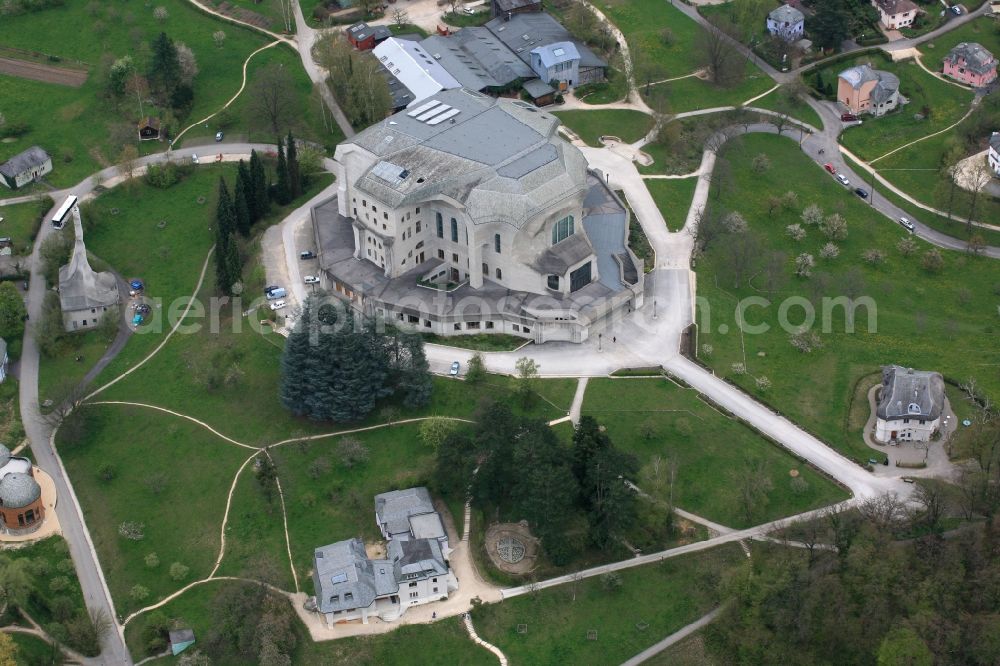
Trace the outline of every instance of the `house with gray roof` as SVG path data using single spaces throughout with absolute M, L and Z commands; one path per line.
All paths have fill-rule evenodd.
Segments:
M 990 86 L 997 78 L 997 58 L 980 44 L 973 42 L 962 42 L 954 47 L 945 57 L 943 63 L 943 73 L 965 84 L 979 88 Z
M 51 158 L 47 152 L 38 146 L 33 146 L 14 156 L 0 165 L 0 182 L 11 189 L 17 189 L 31 183 L 52 171 L 53 167 Z
M 468 27 L 449 35 L 432 35 L 421 41 L 421 46 L 465 88 L 482 92 L 498 93 L 509 89 L 521 81 L 535 76 L 531 68 L 512 52 L 494 34 L 484 27 Z
M 573 42 L 565 41 L 536 47 L 530 51 L 530 60 L 532 69 L 539 79 L 551 84 L 557 82 L 561 89 L 571 88 L 579 82 L 579 72 L 580 54 Z
M 465 89 L 443 91 L 364 130 L 338 146 L 334 158 L 338 182 L 336 200 L 323 201 L 311 210 L 324 287 L 370 316 L 390 319 L 394 324 L 444 336 L 501 332 L 540 342 L 555 340 L 582 342 L 594 331 L 643 303 L 643 264 L 627 246 L 627 225 L 615 224 L 613 233 L 592 234 L 585 200 L 591 190 L 609 191 L 603 175 L 590 171 L 583 153 L 558 135 L 559 119 L 525 102 L 491 97 Z M 612 195 L 601 194 L 621 215 L 628 219 L 623 205 Z
M 372 559 L 360 539 L 354 538 L 315 549 L 313 573 L 315 596 L 308 601 L 305 608 L 321 613 L 328 625 L 359 620 L 366 624 L 373 617 L 386 621 L 396 620 L 411 606 L 447 599 L 448 595 L 458 589 L 458 581 L 447 562 L 447 539 L 440 517 L 434 510 L 425 487 L 379 494 L 376 498 L 376 517 L 381 531 L 387 539 L 385 557 Z
M 535 49 L 566 42 L 572 43 L 579 56 L 573 87 L 588 83 L 603 81 L 608 63 L 596 55 L 585 44 L 573 38 L 569 31 L 550 15 L 544 12 L 530 12 L 497 17 L 488 22 L 485 27 L 489 30 L 526 64 L 532 65 L 532 53 Z
M 989 140 L 987 155 L 988 163 L 996 177 L 1000 178 L 1000 132 L 993 132 Z
M 916 370 L 893 365 L 883 367 L 882 382 L 877 405 L 875 439 L 880 442 L 909 441 L 929 441 L 939 426 L 941 417 L 946 405 L 943 379 L 940 373 Z
M 769 13 L 766 20 L 766 27 L 770 34 L 786 41 L 793 42 L 802 38 L 804 34 L 804 23 L 805 17 L 800 9 L 787 4 L 776 8 Z
M 881 116 L 894 109 L 903 101 L 899 91 L 900 83 L 898 77 L 888 71 L 876 70 L 866 63 L 843 70 L 838 77 L 838 100 L 851 113 L 857 115 L 867 113 L 877 116 Z
M 60 267 L 58 289 L 65 330 L 69 331 L 86 330 L 96 327 L 104 313 L 115 310 L 120 301 L 120 296 L 116 277 L 110 271 L 96 272 L 90 266 L 83 237 L 83 230 L 79 207 L 75 205 L 71 212 L 74 220 L 75 242 L 70 264 Z

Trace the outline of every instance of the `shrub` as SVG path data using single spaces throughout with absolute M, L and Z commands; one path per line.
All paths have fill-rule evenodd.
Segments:
M 74 564 L 71 558 L 65 558 L 60 560 L 56 567 L 57 570 L 62 573 L 67 574 L 74 571 Z
M 731 371 L 736 375 L 746 375 L 746 368 L 744 363 L 740 362 L 736 362 L 731 365 Z
M 144 524 L 139 522 L 131 521 L 123 521 L 119 526 L 118 531 L 121 536 L 129 540 L 138 541 L 144 539 Z
M 349 469 L 357 465 L 366 463 L 369 458 L 369 450 L 361 441 L 353 437 L 342 437 L 338 443 L 337 448 L 337 453 L 343 466 Z
M 769 170 L 771 166 L 770 160 L 767 154 L 763 153 L 759 153 L 753 157 L 751 166 L 754 172 L 760 174 Z
M 149 568 L 155 568 L 159 566 L 160 562 L 158 555 L 154 552 L 149 552 L 144 558 L 145 565 Z
M 99 478 L 104 482 L 108 482 L 114 479 L 117 473 L 115 467 L 109 463 L 105 463 L 99 468 L 98 473 Z
M 762 376 L 756 378 L 755 383 L 758 391 L 763 392 L 768 390 L 772 385 L 772 384 L 768 377 L 762 375 Z
M 800 224 L 796 223 L 795 224 L 791 224 L 786 227 L 786 234 L 796 241 L 802 241 L 806 236 L 806 231 Z
M 820 349 L 824 346 L 821 337 L 815 332 L 810 330 L 791 335 L 789 339 L 792 346 L 801 352 L 805 353 L 809 353 L 814 350 Z
M 882 250 L 875 248 L 869 248 L 863 252 L 862 257 L 865 262 L 873 265 L 877 265 L 883 263 L 885 259 L 885 254 Z
M 137 602 L 141 602 L 147 598 L 151 592 L 144 586 L 137 584 L 130 589 L 129 595 L 132 600 Z
M 937 248 L 931 248 L 924 253 L 921 262 L 922 267 L 928 272 L 933 273 L 939 273 L 944 267 L 944 259 L 940 252 Z
M 896 247 L 900 254 L 907 257 L 910 256 L 916 252 L 918 248 L 917 242 L 913 238 L 907 237 L 903 237 L 897 242 Z
M 51 579 L 49 583 L 49 589 L 53 592 L 60 592 L 67 589 L 70 585 L 69 579 L 65 576 L 58 576 Z
M 824 220 L 824 213 L 821 207 L 814 203 L 806 207 L 803 211 L 801 217 L 804 224 L 811 225 L 818 225 Z
M 173 562 L 169 569 L 169 574 L 172 579 L 176 581 L 180 581 L 186 578 L 189 572 L 189 567 L 179 562 Z
M 836 258 L 839 254 L 839 248 L 835 243 L 829 242 L 824 245 L 820 251 L 821 258 L 826 259 L 832 259 Z
M 795 272 L 798 277 L 809 277 L 815 265 L 815 261 L 812 255 L 807 253 L 803 253 L 796 257 L 795 264 Z
M 622 580 L 620 574 L 614 571 L 605 573 L 601 577 L 601 583 L 605 590 L 610 591 L 616 591 L 622 587 Z
M 741 214 L 737 212 L 728 213 L 723 220 L 723 225 L 728 232 L 736 234 L 744 233 L 747 229 L 747 222 Z
M 311 462 L 307 470 L 308 476 L 313 479 L 317 479 L 327 474 L 331 468 L 331 464 L 328 458 L 321 456 Z
M 832 240 L 843 240 L 847 238 L 848 232 L 846 220 L 839 213 L 834 213 L 823 220 L 820 224 L 820 229 L 823 234 Z

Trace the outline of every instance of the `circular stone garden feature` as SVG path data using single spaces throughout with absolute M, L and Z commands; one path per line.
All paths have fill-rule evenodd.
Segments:
M 540 549 L 538 540 L 531 533 L 525 520 L 518 523 L 494 524 L 487 529 L 484 542 L 487 553 L 493 565 L 505 573 L 521 575 L 529 573 L 535 568 L 537 559 Z

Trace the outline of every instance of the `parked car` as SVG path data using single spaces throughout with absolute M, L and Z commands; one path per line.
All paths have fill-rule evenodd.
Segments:
M 215 141 L 217 142 L 221 142 L 222 140 L 224 135 L 222 131 L 218 131 L 215 136 Z
M 192 154 L 191 158 L 193 163 L 193 164 L 198 165 L 199 163 L 199 158 L 197 154 Z
M 305 284 L 317 284 L 320 282 L 320 278 L 316 276 L 306 275 L 304 279 Z
M 151 309 L 149 305 L 145 303 L 141 303 L 136 308 L 136 313 L 144 316 L 150 313 Z
M 909 219 L 905 217 L 901 217 L 899 220 L 900 225 L 912 232 L 915 231 L 915 225 Z
M 855 194 L 861 198 L 863 199 L 867 199 L 868 197 L 868 192 L 862 188 L 859 187 L 854 190 Z
M 265 293 L 266 300 L 274 300 L 281 299 L 287 296 L 287 291 L 282 287 L 275 287 L 275 288 Z
M 841 116 L 841 120 L 844 122 L 849 122 L 858 121 L 858 117 L 854 114 L 848 113 L 843 113 Z
M 849 187 L 851 183 L 843 174 L 836 174 L 836 180 L 846 187 Z
M 831 174 L 836 174 L 836 169 L 831 163 L 827 163 L 823 165 L 825 170 L 827 171 Z
M 270 305 L 270 310 L 275 311 L 285 308 L 287 305 L 286 301 L 282 300 L 278 300 Z
M 963 13 L 962 8 L 961 6 L 957 5 L 953 5 L 953 6 L 948 9 L 954 14 L 954 15 L 959 16 Z
M 316 256 L 312 251 L 309 250 L 300 252 L 300 260 L 307 260 L 314 259 Z
M 280 286 L 276 285 L 270 285 L 265 287 L 264 288 L 263 292 L 264 290 L 265 295 L 273 291 L 281 288 Z
M 144 289 L 144 283 L 140 280 L 132 280 L 129 284 L 131 290 L 140 291 Z
M 141 314 L 136 313 L 132 319 L 132 325 L 134 326 L 138 326 L 142 324 L 143 320 L 144 319 L 142 314 Z
M 460 362 L 454 361 L 451 365 L 449 374 L 452 376 L 458 376 L 460 368 Z

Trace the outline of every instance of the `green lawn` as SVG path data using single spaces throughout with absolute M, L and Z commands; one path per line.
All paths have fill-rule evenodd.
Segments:
M 995 55 L 1000 53 L 1000 32 L 995 21 L 988 16 L 979 18 L 947 32 L 937 37 L 931 42 L 926 42 L 920 46 L 923 61 L 926 66 L 933 71 L 940 71 L 942 67 L 942 60 L 953 47 L 962 42 L 976 42 Z
M 50 399 L 58 402 L 68 397 L 67 391 L 81 381 L 86 373 L 103 355 L 114 337 L 108 338 L 99 329 L 65 335 L 57 355 L 51 356 L 40 355 L 38 385 L 38 394 L 40 402 Z
M 821 69 L 824 81 L 836 84 L 838 73 L 855 64 L 871 63 L 873 67 L 894 73 L 900 78 L 900 92 L 910 103 L 881 118 L 866 116 L 862 125 L 847 128 L 841 136 L 841 143 L 865 160 L 871 160 L 921 137 L 942 130 L 958 121 L 966 112 L 973 97 L 972 93 L 941 80 L 927 73 L 911 60 L 894 63 L 881 54 L 868 53 L 853 60 L 837 63 Z M 918 120 L 915 115 L 920 114 L 925 106 L 930 110 L 930 117 Z M 808 77 L 810 82 L 815 81 L 816 71 L 811 71 Z
M 55 170 L 46 179 L 58 186 L 72 185 L 97 169 L 115 161 L 122 145 L 111 143 L 115 125 L 132 125 L 141 113 L 129 97 L 118 102 L 104 98 L 99 64 L 106 55 L 114 59 L 130 53 L 142 72 L 148 65 L 150 41 L 162 30 L 174 40 L 187 44 L 195 54 L 199 71 L 194 80 L 194 104 L 187 117 L 179 119 L 181 126 L 218 110 L 240 87 L 243 60 L 268 40 L 262 35 L 210 17 L 183 0 L 158 0 L 156 6 L 166 8 L 170 17 L 161 24 L 152 18 L 153 5 L 126 5 L 68 0 L 65 6 L 6 18 L 0 25 L 0 42 L 6 46 L 46 52 L 68 60 L 75 59 L 88 63 L 89 77 L 83 87 L 76 89 L 0 75 L 0 93 L 8 123 L 23 122 L 30 124 L 30 131 L 16 142 L 0 144 L 0 161 L 36 143 L 52 153 Z M 293 74 L 301 109 L 310 109 L 299 122 L 324 143 L 335 143 L 336 136 L 326 138 L 317 104 L 310 104 L 311 86 L 297 62 Z M 263 61 L 275 57 L 290 62 L 297 60 L 292 50 L 280 47 L 286 55 L 261 54 Z M 221 29 L 227 36 L 222 48 L 216 47 L 211 35 Z M 143 152 L 165 149 L 166 143 L 148 142 L 142 145 Z M 146 104 L 141 114 L 158 112 Z M 244 121 L 241 116 L 234 123 L 234 133 Z
M 598 0 L 595 4 L 624 34 L 632 52 L 640 51 L 664 67 L 668 78 L 691 73 L 699 68 L 700 64 L 694 44 L 701 30 L 699 25 L 670 4 L 661 0 Z M 673 37 L 672 42 L 667 46 L 660 35 L 665 28 L 669 28 Z
M 432 625 L 402 626 L 389 633 L 357 638 L 349 638 L 315 643 L 310 639 L 304 626 L 296 618 L 293 628 L 297 641 L 297 647 L 291 658 L 293 664 L 353 664 L 357 666 L 380 666 L 384 664 L 413 664 L 421 666 L 435 666 L 442 663 L 475 666 L 495 664 L 497 658 L 471 641 L 458 618 L 451 618 Z M 162 612 L 179 626 L 191 627 L 199 640 L 207 636 L 216 625 L 210 609 L 212 599 L 224 589 L 242 584 L 230 581 L 217 581 L 195 587 L 163 607 Z M 148 617 L 144 615 L 129 624 L 125 632 L 126 641 L 135 658 L 146 654 L 140 638 Z M 241 666 L 246 662 L 237 654 L 226 654 L 211 663 L 221 666 Z M 169 657 L 155 663 L 176 664 L 179 658 Z
M 286 25 L 281 7 L 286 3 L 281 0 L 224 0 L 228 5 L 242 8 L 253 12 L 269 19 L 269 24 L 264 27 L 274 32 L 281 33 L 285 32 Z M 223 0 L 208 0 L 207 4 L 218 6 L 223 4 Z M 291 19 L 289 32 L 294 34 L 296 30 L 294 18 Z
M 26 203 L 0 207 L 0 216 L 3 220 L 0 224 L 0 235 L 11 238 L 13 245 L 13 254 L 25 256 L 30 255 L 34 239 L 40 223 L 40 216 L 49 210 L 52 206 L 52 201 L 47 197 L 43 197 L 36 203 Z
M 743 527 L 823 506 L 846 498 L 846 493 L 832 482 L 741 422 L 722 413 L 703 400 L 694 390 L 681 388 L 670 380 L 653 378 L 590 380 L 582 411 L 605 425 L 615 445 L 636 455 L 645 469 L 637 483 L 649 492 L 662 496 L 668 492 L 666 483 L 657 481 L 650 475 L 653 458 L 677 460 L 677 478 L 673 498 L 677 506 L 725 525 Z M 737 479 L 747 465 L 747 460 L 762 464 L 771 483 L 766 502 L 753 511 L 751 521 L 747 519 L 735 489 Z M 798 477 L 807 483 L 792 482 L 791 470 L 797 470 Z
M 653 126 L 653 118 L 639 111 L 614 109 L 611 110 L 578 110 L 554 112 L 553 115 L 557 116 L 568 128 L 572 130 L 588 145 L 600 146 L 600 136 L 615 136 L 628 144 L 642 139 Z
M 103 405 L 84 407 L 85 427 L 80 443 L 67 443 L 64 428 L 56 438 L 60 454 L 70 474 L 118 612 L 126 613 L 153 602 L 190 582 L 208 575 L 218 554 L 220 529 L 229 488 L 236 471 L 252 452 L 232 445 L 191 422 L 143 408 Z M 119 526 L 125 521 L 144 523 L 144 538 L 130 541 L 119 534 Z M 174 581 L 168 573 L 173 562 L 180 562 L 191 569 L 183 581 Z M 142 603 L 131 599 L 128 592 L 137 583 L 146 587 L 150 594 Z M 143 560 L 151 552 L 156 552 L 160 564 L 152 569 Z M 101 479 L 101 470 L 108 464 L 115 470 L 111 481 Z
M 793 101 L 788 99 L 780 88 L 753 102 L 751 106 L 764 109 L 786 113 L 790 116 L 820 130 L 824 127 L 822 120 L 816 111 L 807 103 L 797 98 Z
M 501 648 L 513 665 L 614 664 L 622 662 L 708 612 L 719 600 L 719 580 L 728 571 L 735 570 L 746 558 L 736 545 L 726 545 L 711 550 L 618 572 L 622 585 L 617 589 L 607 590 L 599 576 L 506 600 L 502 603 L 481 606 L 473 611 L 473 619 L 479 636 Z M 527 625 L 525 633 L 517 633 L 518 624 Z M 587 639 L 590 631 L 596 632 L 596 640 Z
M 53 666 L 63 663 L 63 658 L 58 648 L 33 635 L 20 633 L 9 632 L 17 649 L 17 658 L 16 663 L 22 666 Z
M 610 66 L 607 70 L 607 80 L 605 81 L 578 86 L 574 92 L 578 99 L 584 103 L 597 105 L 622 101 L 628 93 L 628 85 L 627 78 L 624 73 Z
M 726 106 L 739 106 L 774 87 L 774 81 L 751 63 L 747 63 L 745 77 L 741 82 L 731 87 L 722 87 L 696 77 L 690 77 L 653 86 L 652 90 L 653 94 L 665 94 L 670 103 L 670 112 L 677 113 Z
M 696 177 L 681 179 L 645 179 L 644 182 L 646 186 L 661 212 L 670 231 L 679 231 L 683 228 L 698 180 Z
M 701 356 L 717 373 L 753 393 L 848 456 L 861 460 L 868 459 L 869 448 L 845 430 L 848 406 L 857 381 L 889 363 L 938 371 L 959 382 L 975 377 L 989 396 L 1000 396 L 1000 377 L 992 370 L 1000 360 L 1000 348 L 981 344 L 996 334 L 1000 266 L 991 260 L 943 250 L 945 266 L 941 274 L 930 274 L 921 267 L 921 255 L 931 247 L 918 239 L 918 254 L 906 259 L 895 248 L 903 233 L 841 187 L 799 151 L 794 142 L 772 136 L 751 135 L 744 138 L 744 149 L 725 154 L 733 165 L 734 181 L 712 205 L 723 210 L 740 210 L 763 241 L 758 257 L 778 250 L 786 255 L 779 264 L 779 279 L 769 307 L 751 307 L 746 316 L 750 324 L 768 323 L 767 333 L 740 335 L 733 316 L 739 298 L 767 295 L 761 275 L 735 286 L 730 257 L 722 242 L 713 244 L 699 263 L 699 296 L 704 300 L 699 312 L 699 343 L 713 346 L 712 356 Z M 843 310 L 837 307 L 829 319 L 830 331 L 821 333 L 824 348 L 807 354 L 795 350 L 777 321 L 778 303 L 787 296 L 834 297 L 849 293 L 870 296 L 877 305 L 876 329 L 870 332 L 864 307 L 857 312 L 857 333 L 845 333 Z M 819 259 L 819 249 L 827 241 L 817 229 L 809 227 L 806 239 L 798 244 L 784 232 L 787 225 L 800 222 L 800 210 L 814 202 L 827 212 L 840 211 L 848 223 L 849 238 L 839 243 L 840 257 L 833 260 Z M 799 204 L 791 210 L 768 212 L 767 197 L 790 190 L 797 192 Z M 818 262 L 811 279 L 794 277 L 792 260 L 802 252 L 813 254 Z M 757 175 L 750 169 L 749 160 L 762 151 L 781 167 Z M 862 253 L 874 247 L 885 251 L 886 261 L 875 267 L 861 260 Z M 757 392 L 754 377 L 767 376 L 774 385 L 764 393 Z M 802 307 L 794 306 L 787 318 L 796 325 L 802 321 Z M 735 375 L 731 365 L 746 362 L 747 375 Z M 762 260 L 748 274 L 758 273 Z M 814 330 L 820 330 L 821 311 Z
M 428 332 L 421 335 L 426 343 L 441 345 L 486 352 L 493 351 L 511 351 L 531 342 L 521 337 L 505 334 L 481 334 L 450 336 L 439 336 Z

